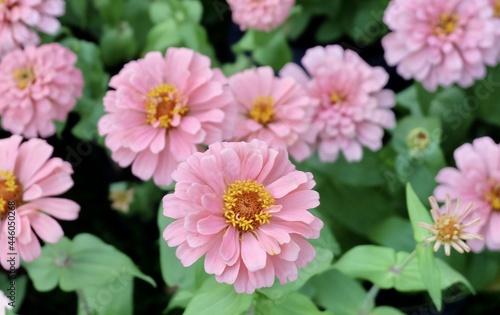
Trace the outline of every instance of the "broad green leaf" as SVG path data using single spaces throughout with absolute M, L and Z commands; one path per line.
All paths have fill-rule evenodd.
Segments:
M 364 279 L 369 281 L 384 289 L 388 289 L 394 287 L 394 278 L 395 274 L 391 272 L 391 268 L 396 265 L 396 253 L 394 249 L 390 248 L 373 245 L 362 245 L 354 248 L 347 252 L 335 263 L 334 267 L 341 271 L 343 273 L 351 277 Z
M 118 24 L 121 16 L 122 16 L 124 4 L 124 0 L 93 0 L 94 7 L 97 9 L 100 15 L 105 22 L 110 25 L 114 25 Z
M 498 65 L 493 68 L 489 68 L 485 78 L 476 82 L 474 86 L 470 90 L 470 94 L 468 98 L 469 102 L 465 108 L 458 108 L 457 111 L 462 117 L 478 110 L 480 119 L 500 127 L 500 108 L 498 105 L 498 101 L 500 98 L 500 65 Z
M 183 314 L 186 315 L 212 314 L 225 315 L 232 315 L 241 313 L 247 310 L 250 306 L 253 300 L 253 296 L 246 294 L 238 294 L 232 285 L 216 282 L 214 278 L 212 277 L 206 280 L 201 287 L 195 294 L 188 304 Z
M 328 311 L 319 311 L 315 304 L 306 296 L 298 292 L 292 292 L 278 301 L 276 301 L 274 309 L 272 313 L 274 315 L 301 315 L 306 314 L 310 315 L 333 314 L 332 312 Z
M 363 306 L 366 296 L 366 292 L 358 282 L 335 269 L 330 269 L 313 277 L 308 283 L 315 289 L 314 298 L 318 303 L 320 305 L 336 314 L 355 315 L 359 315 L 359 312 Z
M 418 198 L 411 186 L 411 184 L 407 184 L 406 189 L 407 206 L 410 219 L 413 228 L 414 238 L 417 243 L 420 243 L 425 240 L 428 236 L 428 232 L 417 224 L 421 222 L 432 224 L 432 219 L 430 213 L 430 211 L 426 208 L 424 206 Z
M 427 244 L 417 243 L 417 257 L 419 269 L 424 283 L 434 304 L 438 310 L 441 310 L 442 304 L 441 280 L 441 276 L 439 268 L 431 247 Z
M 143 51 L 144 54 L 151 51 L 159 51 L 163 52 L 169 47 L 179 45 L 181 42 L 181 38 L 179 33 L 177 24 L 175 20 L 171 19 L 156 25 L 148 32 L 146 42 L 146 46 Z
M 222 65 L 221 69 L 224 73 L 227 76 L 231 76 L 236 73 L 244 70 L 253 66 L 252 60 L 248 57 L 242 53 L 236 55 L 236 59 L 234 63 L 226 63 Z
M 262 65 L 268 65 L 272 67 L 275 71 L 279 71 L 285 64 L 292 61 L 292 56 L 291 49 L 288 44 L 287 40 L 282 32 L 276 32 L 272 38 L 263 46 L 258 47 L 253 53 L 253 56 L 256 61 Z
M 169 19 L 173 19 L 173 14 L 172 9 L 170 5 L 167 1 L 153 1 L 153 2 L 149 4 L 149 14 L 151 19 L 154 24 L 160 24 L 164 22 Z
M 334 18 L 331 18 L 324 21 L 319 27 L 315 35 L 316 40 L 321 43 L 330 43 L 338 39 L 342 36 L 343 32 L 342 26 L 340 24 L 338 20 Z
M 474 288 L 464 276 L 455 270 L 442 260 L 438 258 L 436 260 L 439 268 L 440 274 L 441 284 L 441 288 L 447 288 L 454 284 L 459 283 L 464 284 L 467 289 L 473 294 L 476 293 Z
M 386 219 L 373 226 L 367 233 L 368 237 L 373 241 L 381 245 L 399 250 L 408 251 L 412 251 L 415 246 L 413 239 L 413 232 L 411 224 L 409 220 L 394 216 L 391 216 Z
M 410 111 L 410 114 L 414 116 L 419 116 L 417 117 L 423 116 L 422 109 L 421 111 L 420 105 L 417 94 L 417 88 L 415 83 L 404 90 L 400 92 L 396 95 L 396 100 L 397 104 Z
M 89 309 L 93 314 L 102 315 L 112 315 L 116 314 L 125 315 L 129 315 L 133 314 L 133 276 L 125 274 L 115 279 L 110 279 L 108 282 L 98 286 L 89 286 L 77 291 L 78 301 L 78 315 L 85 315 L 89 314 Z
M 103 62 L 107 66 L 115 66 L 119 64 L 127 62 L 134 58 L 138 48 L 134 36 L 134 31 L 128 23 L 124 21 L 115 27 L 111 28 L 109 27 L 105 28 L 100 41 Z
M 379 306 L 381 307 L 377 307 L 370 312 L 369 315 L 403 315 L 406 314 L 402 312 L 395 308 L 387 306 Z
M 90 234 L 79 234 L 71 241 L 64 237 L 57 244 L 46 244 L 42 250 L 42 254 L 40 258 L 32 262 L 24 264 L 36 289 L 40 291 L 47 291 L 52 289 L 59 283 L 60 288 L 64 291 L 73 291 L 94 286 L 101 286 L 109 283 L 113 280 L 120 279 L 123 277 L 137 277 L 155 286 L 155 283 L 153 279 L 143 274 L 135 265 L 130 258 L 113 247 L 103 242 L 98 238 Z
M 483 253 L 473 255 L 469 255 L 469 264 L 467 270 L 465 274 L 474 287 L 478 290 L 482 289 L 495 279 L 495 277 L 498 273 L 499 269 L 498 258 L 493 256 L 488 252 L 484 251 Z

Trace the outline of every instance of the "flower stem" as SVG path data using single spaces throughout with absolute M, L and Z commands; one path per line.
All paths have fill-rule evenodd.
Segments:
M 368 315 L 370 312 L 375 306 L 375 300 L 380 290 L 380 288 L 376 285 L 372 285 L 372 286 L 368 292 L 365 299 L 363 304 L 364 304 L 362 309 L 360 310 L 359 315 Z

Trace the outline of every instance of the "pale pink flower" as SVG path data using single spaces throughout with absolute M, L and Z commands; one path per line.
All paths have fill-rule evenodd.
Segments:
M 241 30 L 245 30 L 249 28 L 265 31 L 269 31 L 281 25 L 288 17 L 292 8 L 295 4 L 295 0 L 227 0 L 231 10 L 233 22 L 239 25 Z
M 82 95 L 83 79 L 81 72 L 75 65 L 77 57 L 73 52 L 57 43 L 35 47 L 31 46 L 24 49 L 12 51 L 3 58 L 0 64 L 0 114 L 2 118 L 2 127 L 10 132 L 22 135 L 27 138 L 39 137 L 48 137 L 54 135 L 56 130 L 54 121 L 64 121 L 69 113 L 76 104 L 77 99 Z
M 2 290 L 0 290 L 0 315 L 5 315 L 6 313 L 6 309 L 10 309 L 9 310 L 13 308 L 10 303 L 14 302 L 10 300 L 3 292 L 3 290 L 5 290 L 8 288 L 2 288 Z
M 234 120 L 233 98 L 226 86 L 226 80 L 222 73 L 211 69 L 209 58 L 186 48 L 169 48 L 164 58 L 160 52 L 149 52 L 144 58 L 127 63 L 120 73 L 111 78 L 110 86 L 116 90 L 108 91 L 104 99 L 105 110 L 108 114 L 102 117 L 98 124 L 100 134 L 106 136 L 106 145 L 112 152 L 112 157 L 122 168 L 132 164 L 132 173 L 143 180 L 153 178 L 156 185 L 168 185 L 172 182 L 171 174 L 178 164 L 193 153 L 201 149 L 200 144 L 206 145 L 229 138 Z
M 319 194 L 312 189 L 315 184 L 311 173 L 298 172 L 289 160 L 286 150 L 269 148 L 266 143 L 259 140 L 253 140 L 249 143 L 243 142 L 213 143 L 205 153 L 195 153 L 179 166 L 172 176 L 177 182 L 174 193 L 166 195 L 163 200 L 164 215 L 176 219 L 165 229 L 163 236 L 169 246 L 178 246 L 176 254 L 184 266 L 189 266 L 205 255 L 204 264 L 207 273 L 214 274 L 218 282 L 233 284 L 238 293 L 252 293 L 255 289 L 272 286 L 277 276 L 281 284 L 298 279 L 297 269 L 306 266 L 315 256 L 315 250 L 305 239 L 318 238 L 324 223 L 307 210 L 319 206 Z
M 496 46 L 499 46 L 500 38 L 500 0 L 489 0 L 490 5 L 493 11 L 494 21 L 495 19 L 495 24 L 494 31 L 496 35 Z M 500 48 L 498 49 L 499 51 L 497 57 L 497 61 L 500 61 Z
M 385 51 L 385 57 L 389 65 L 397 65 L 397 71 L 405 79 L 413 78 L 423 83 L 424 87 L 431 91 L 436 90 L 437 86 L 449 86 L 456 83 L 463 87 L 471 86 L 475 80 L 482 78 L 486 75 L 486 65 L 495 65 L 500 48 L 495 35 L 495 20 L 493 16 L 493 11 L 487 0 L 449 0 L 445 1 L 425 0 L 393 0 L 389 4 L 384 16 L 384 21 L 392 32 L 385 36 L 381 41 Z
M 433 249 L 436 253 L 442 244 L 445 249 L 445 253 L 448 257 L 452 246 L 458 253 L 470 252 L 470 248 L 463 240 L 483 240 L 483 236 L 478 234 L 469 232 L 470 227 L 476 225 L 482 220 L 478 217 L 471 221 L 466 223 L 462 222 L 473 212 L 473 204 L 469 203 L 465 210 L 462 211 L 460 198 L 456 200 L 455 205 L 452 204 L 449 196 L 447 194 L 445 208 L 443 212 L 438 205 L 436 200 L 433 196 L 428 198 L 433 209 L 430 210 L 434 223 L 433 225 L 422 222 L 419 223 L 420 226 L 432 232 L 432 236 L 426 239 L 426 242 L 435 242 Z
M 459 198 L 464 202 L 472 202 L 476 208 L 475 213 L 482 219 L 480 225 L 474 227 L 471 232 L 478 233 L 484 235 L 485 241 L 473 240 L 468 243 L 472 250 L 476 252 L 482 251 L 485 246 L 490 250 L 500 251 L 500 145 L 495 143 L 490 137 L 483 137 L 474 140 L 472 144 L 466 143 L 455 150 L 454 155 L 457 168 L 447 167 L 441 170 L 436 176 L 436 180 L 440 185 L 435 189 L 434 194 L 437 200 L 444 200 L 447 194 L 453 199 Z
M 306 91 L 292 78 L 276 78 L 271 67 L 262 67 L 254 69 L 250 69 L 236 74 L 229 78 L 229 85 L 236 100 L 238 114 L 233 139 L 235 141 L 249 141 L 253 139 L 259 139 L 266 142 L 271 147 L 280 147 L 287 148 L 289 152 L 296 160 L 300 161 L 308 157 L 309 150 L 300 145 L 299 135 L 305 132 L 309 129 L 317 102 L 308 97 Z
M 59 158 L 50 158 L 54 148 L 41 139 L 31 139 L 21 144 L 22 136 L 14 135 L 9 138 L 0 140 L 0 256 L 1 264 L 4 269 L 10 269 L 11 263 L 15 268 L 19 267 L 20 261 L 19 256 L 25 261 L 29 262 L 39 257 L 41 253 L 38 237 L 49 243 L 56 243 L 64 234 L 60 225 L 53 217 L 63 220 L 75 220 L 78 216 L 80 208 L 78 204 L 68 199 L 53 197 L 65 192 L 74 185 L 71 176 L 73 172 L 71 165 Z
M 394 93 L 384 88 L 388 81 L 388 74 L 382 67 L 370 67 L 357 53 L 350 50 L 345 50 L 337 45 L 322 47 L 318 46 L 308 50 L 301 61 L 311 78 L 296 64 L 287 64 L 280 72 L 280 76 L 290 76 L 306 87 L 311 98 L 319 100 L 320 104 L 315 113 L 310 130 L 301 137 L 301 141 L 318 148 L 319 157 L 322 161 L 329 162 L 335 161 L 338 156 L 341 151 L 348 162 L 361 160 L 363 152 L 362 147 L 366 147 L 373 151 L 379 150 L 382 146 L 383 128 L 391 128 L 395 126 L 395 117 L 390 108 L 394 106 L 395 100 Z
M 54 34 L 60 29 L 60 22 L 55 18 L 63 15 L 65 11 L 65 2 L 62 0 L 0 0 L 0 59 L 7 53 L 13 50 L 27 46 L 39 44 L 40 39 L 35 30 L 50 34 Z

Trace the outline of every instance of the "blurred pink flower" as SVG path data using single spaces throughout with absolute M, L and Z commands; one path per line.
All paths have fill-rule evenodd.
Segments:
M 308 50 L 301 61 L 311 78 L 296 64 L 287 64 L 280 72 L 280 76 L 291 76 L 308 89 L 309 96 L 320 101 L 313 119 L 313 124 L 308 132 L 301 137 L 301 142 L 318 147 L 319 158 L 326 162 L 336 161 L 341 150 L 347 161 L 358 161 L 362 159 L 363 145 L 373 151 L 382 148 L 383 128 L 391 128 L 395 126 L 395 117 L 390 108 L 394 106 L 395 100 L 393 92 L 382 88 L 388 83 L 388 75 L 383 68 L 370 66 L 353 51 L 344 49 L 337 45 L 322 47 L 318 46 Z
M 74 66 L 77 58 L 73 52 L 57 43 L 35 47 L 31 46 L 24 49 L 12 51 L 3 58 L 0 64 L 0 112 L 2 118 L 2 127 L 10 132 L 22 135 L 27 138 L 39 137 L 48 137 L 54 135 L 56 130 L 54 120 L 63 121 L 76 104 L 77 99 L 82 95 L 83 81 L 81 71 Z
M 159 52 L 148 53 L 143 59 L 129 62 L 118 74 L 111 78 L 110 85 L 114 90 L 107 93 L 104 99 L 105 110 L 108 114 L 103 116 L 98 123 L 99 132 L 102 136 L 106 135 L 106 145 L 112 152 L 112 157 L 122 168 L 132 164 L 132 173 L 143 180 L 153 178 L 156 185 L 169 185 L 172 181 L 171 174 L 178 164 L 194 152 L 199 151 L 201 144 L 210 144 L 230 137 L 234 120 L 235 109 L 229 106 L 234 101 L 226 86 L 226 81 L 221 72 L 210 69 L 210 59 L 189 49 L 183 48 L 169 48 L 164 58 Z
M 39 44 L 40 38 L 34 29 L 50 34 L 54 34 L 60 29 L 60 22 L 54 17 L 62 16 L 65 11 L 65 2 L 62 0 L 0 0 L 0 59 L 7 53 L 18 48 Z
M 437 86 L 449 86 L 456 82 L 463 87 L 471 86 L 475 80 L 482 78 L 486 75 L 485 65 L 495 65 L 500 48 L 495 36 L 495 21 L 492 10 L 487 0 L 450 0 L 446 1 L 424 0 L 393 0 L 389 4 L 384 16 L 384 21 L 392 32 L 387 35 L 381 40 L 385 51 L 385 57 L 389 65 L 398 65 L 397 70 L 400 75 L 406 79 L 413 78 L 423 83 L 424 87 L 431 91 L 436 90 Z
M 10 268 L 9 258 L 14 257 L 15 267 L 18 268 L 20 263 L 19 254 L 24 261 L 29 262 L 39 257 L 41 253 L 38 237 L 49 243 L 56 243 L 64 234 L 60 225 L 53 217 L 63 220 L 75 220 L 78 216 L 80 208 L 78 204 L 68 199 L 53 197 L 65 192 L 73 186 L 71 175 L 73 171 L 71 165 L 59 158 L 50 158 L 54 149 L 45 140 L 37 139 L 31 139 L 21 144 L 22 136 L 14 135 L 9 138 L 0 140 L 0 258 L 2 267 L 6 270 Z M 15 203 L 16 210 L 12 210 L 11 203 Z
M 495 20 L 495 24 L 494 31 L 496 35 L 496 42 L 499 47 L 498 43 L 500 42 L 500 0 L 489 0 L 490 5 L 493 10 L 493 15 Z M 500 49 L 499 49 L 497 57 L 497 62 L 500 61 Z
M 426 239 L 426 242 L 435 242 L 433 249 L 436 253 L 442 244 L 445 250 L 445 254 L 449 257 L 452 246 L 458 253 L 470 252 L 470 248 L 463 240 L 483 240 L 483 236 L 478 234 L 469 232 L 470 228 L 480 222 L 482 218 L 478 217 L 464 224 L 464 219 L 468 217 L 473 211 L 473 204 L 469 203 L 465 210 L 461 210 L 461 202 L 458 198 L 453 205 L 447 194 L 445 208 L 442 212 L 434 197 L 428 197 L 432 208 L 431 213 L 434 224 L 432 225 L 422 222 L 419 223 L 420 226 L 432 232 L 432 236 Z
M 483 137 L 474 140 L 472 144 L 466 143 L 455 150 L 454 155 L 457 168 L 447 167 L 441 170 L 435 178 L 439 185 L 435 190 L 434 194 L 437 200 L 444 200 L 447 193 L 453 200 L 459 198 L 465 203 L 473 202 L 475 209 L 475 216 L 479 216 L 482 219 L 479 225 L 470 228 L 470 232 L 477 233 L 484 235 L 485 241 L 477 240 L 469 241 L 468 244 L 474 252 L 478 252 L 483 250 L 485 245 L 490 250 L 500 250 L 500 145 L 495 143 L 490 137 Z
M 317 102 L 309 98 L 305 90 L 291 78 L 276 78 L 271 67 L 262 67 L 254 69 L 250 69 L 236 74 L 229 78 L 229 85 L 235 97 L 238 110 L 237 120 L 233 140 L 238 141 L 249 141 L 253 139 L 259 139 L 266 142 L 271 147 L 277 148 L 281 147 L 286 148 L 293 157 L 299 161 L 309 157 L 309 150 L 307 146 L 296 145 L 299 135 L 307 131 L 310 126 Z
M 165 229 L 163 236 L 169 246 L 179 246 L 175 253 L 184 266 L 189 266 L 206 254 L 204 264 L 207 273 L 215 275 L 218 282 L 233 284 L 238 293 L 252 293 L 255 289 L 272 286 L 277 276 L 281 284 L 298 279 L 297 269 L 306 266 L 315 256 L 315 250 L 305 239 L 318 238 L 324 223 L 307 210 L 319 206 L 319 194 L 312 189 L 315 184 L 311 173 L 298 172 L 289 160 L 285 149 L 270 149 L 266 143 L 259 140 L 249 142 L 213 143 L 205 153 L 195 153 L 179 166 L 172 176 L 177 182 L 174 193 L 166 195 L 163 200 L 164 215 L 176 219 Z
M 232 12 L 232 18 L 234 22 L 239 25 L 241 30 L 245 30 L 249 28 L 265 31 L 269 31 L 281 25 L 288 17 L 292 8 L 295 4 L 295 0 L 227 0 L 228 3 Z

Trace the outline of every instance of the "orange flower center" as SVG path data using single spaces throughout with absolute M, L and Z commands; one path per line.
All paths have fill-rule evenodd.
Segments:
M 438 240 L 446 242 L 446 241 L 455 240 L 461 236 L 462 232 L 462 226 L 457 220 L 455 216 L 444 215 L 435 223 L 435 228 L 438 230 L 437 237 Z
M 19 69 L 14 71 L 13 74 L 14 77 L 17 82 L 17 84 L 20 89 L 24 89 L 29 85 L 35 82 L 36 79 L 35 76 L 33 69 L 29 68 L 22 68 L 24 69 Z
M 496 211 L 500 211 L 500 184 L 496 184 L 490 192 L 486 193 L 484 197 L 486 201 L 490 203 L 492 210 Z
M 500 18 L 500 0 L 496 2 L 494 8 L 494 16 L 498 18 Z
M 162 83 L 149 91 L 147 95 L 148 97 L 146 103 L 147 120 L 148 124 L 165 128 L 169 128 L 176 115 L 183 116 L 188 112 L 188 108 L 186 105 L 188 99 L 181 94 L 175 85 Z
M 330 95 L 330 101 L 332 105 L 333 105 L 344 102 L 346 98 L 339 93 L 337 93 L 335 92 Z
M 242 181 L 238 180 L 228 186 L 224 193 L 223 199 L 224 203 L 224 217 L 228 223 L 242 232 L 254 230 L 260 225 L 270 223 L 271 214 L 265 211 L 274 204 L 275 200 L 272 198 L 271 194 L 262 184 L 258 184 L 256 181 L 246 180 Z
M 264 126 L 273 121 L 274 117 L 275 111 L 273 107 L 274 101 L 272 97 L 268 96 L 259 96 L 253 100 L 252 104 L 253 106 L 251 110 L 248 115 L 252 119 L 258 122 Z
M 22 199 L 23 189 L 21 185 L 12 171 L 4 171 L 0 170 L 0 218 L 4 218 L 7 216 L 9 208 L 9 202 L 15 202 L 15 206 L 18 207 L 22 204 Z
M 455 31 L 457 24 L 459 20 L 459 16 L 457 14 L 453 13 L 451 14 L 441 14 L 440 19 L 437 25 L 434 30 L 434 34 L 437 35 L 445 35 L 445 36 L 449 35 Z

